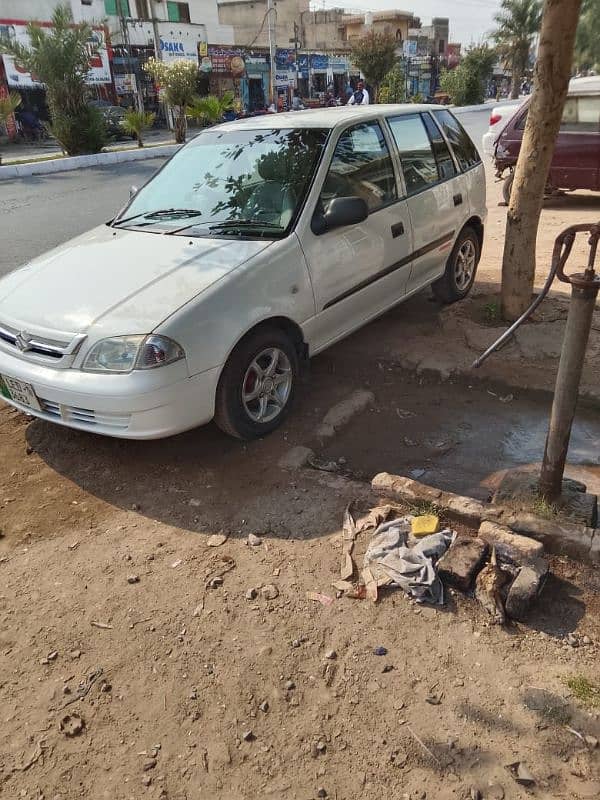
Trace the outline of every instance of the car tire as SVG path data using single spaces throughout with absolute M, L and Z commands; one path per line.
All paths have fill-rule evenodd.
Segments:
M 275 327 L 265 327 L 252 332 L 241 341 L 232 352 L 222 372 L 216 392 L 215 423 L 226 433 L 241 440 L 255 439 L 269 434 L 282 424 L 291 409 L 299 376 L 299 358 L 294 344 L 284 332 Z
M 509 205 L 511 196 L 512 188 L 514 181 L 514 171 L 511 171 L 505 179 L 503 183 L 502 189 L 503 199 L 506 205 Z
M 436 299 L 445 304 L 453 303 L 466 297 L 473 285 L 480 256 L 480 241 L 476 232 L 472 227 L 468 226 L 461 231 L 449 256 L 443 276 L 432 284 L 433 293 Z

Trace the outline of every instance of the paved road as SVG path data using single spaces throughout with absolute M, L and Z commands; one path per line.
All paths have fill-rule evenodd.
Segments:
M 141 186 L 165 160 L 154 158 L 146 161 L 117 164 L 109 166 L 26 178 L 0 183 L 0 274 L 4 274 L 35 256 L 111 218 L 127 200 L 131 184 Z
M 0 183 L 0 276 L 43 252 L 111 218 L 127 200 L 130 186 L 143 184 L 164 161 L 155 157 L 143 162 L 134 162 L 44 176 L 35 176 Z M 487 130 L 489 117 L 487 111 L 462 113 L 460 120 L 480 147 L 482 134 Z

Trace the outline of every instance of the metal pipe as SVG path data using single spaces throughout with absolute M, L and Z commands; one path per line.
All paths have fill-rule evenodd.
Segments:
M 560 496 L 566 459 L 578 397 L 582 371 L 597 296 L 600 289 L 600 283 L 592 277 L 587 286 L 572 285 L 572 292 L 555 389 L 551 415 L 542 466 L 539 487 L 540 494 L 548 500 L 553 500 Z
M 558 271 L 563 269 L 572 249 L 577 232 L 590 231 L 590 224 L 583 224 L 572 226 L 561 233 L 555 241 L 552 257 L 551 267 L 543 288 L 526 311 L 480 356 L 473 363 L 471 368 L 479 368 L 489 356 L 510 338 L 517 328 L 531 316 L 545 298 L 549 291 Z

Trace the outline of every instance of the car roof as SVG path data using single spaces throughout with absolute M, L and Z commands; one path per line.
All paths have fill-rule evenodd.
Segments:
M 600 76 L 595 75 L 593 76 L 589 76 L 571 79 L 569 83 L 568 93 L 569 95 L 592 94 L 600 94 Z
M 366 106 L 344 106 L 269 114 L 237 120 L 220 125 L 219 129 L 235 131 L 244 130 L 294 128 L 308 128 L 333 129 L 356 120 L 367 120 L 382 116 L 392 116 L 430 110 L 441 110 L 443 106 L 423 104 L 373 104 Z

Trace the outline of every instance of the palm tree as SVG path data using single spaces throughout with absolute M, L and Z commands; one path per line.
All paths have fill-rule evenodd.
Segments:
M 529 56 L 534 37 L 539 30 L 541 21 L 541 0 L 501 0 L 501 11 L 493 17 L 497 27 L 492 35 L 498 47 L 499 52 L 511 66 L 512 72 L 512 83 L 511 98 L 518 99 L 521 82 L 529 61 Z
M 204 124 L 214 124 L 222 121 L 224 113 L 232 109 L 234 102 L 234 96 L 233 92 L 224 92 L 221 97 L 211 95 L 204 97 L 195 97 L 191 104 L 186 108 L 186 114 L 196 120 Z
M 134 110 L 130 110 L 126 112 L 123 122 L 123 127 L 125 131 L 136 136 L 139 148 L 144 147 L 142 136 L 144 130 L 149 128 L 153 125 L 156 115 L 151 112 L 138 111 Z
M 0 97 L 0 126 L 5 126 L 16 109 L 21 103 L 21 98 L 18 92 L 12 92 L 4 97 Z M 0 152 L 0 165 L 2 162 L 2 155 Z
M 600 67 L 600 0 L 583 0 L 580 14 L 575 46 L 575 63 L 578 68 L 590 69 Z

